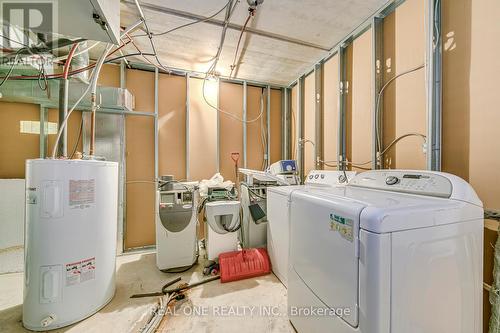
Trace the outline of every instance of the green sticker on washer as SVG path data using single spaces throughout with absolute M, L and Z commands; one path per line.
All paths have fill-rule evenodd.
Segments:
M 340 235 L 345 239 L 351 242 L 352 242 L 354 238 L 353 235 L 353 220 L 348 218 L 343 217 L 332 213 L 331 215 L 330 213 L 330 230 L 339 232 Z

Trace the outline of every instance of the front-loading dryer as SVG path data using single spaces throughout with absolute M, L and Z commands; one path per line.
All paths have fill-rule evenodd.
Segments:
M 291 193 L 290 222 L 290 268 L 288 278 L 288 301 L 290 320 L 298 332 L 373 333 L 478 333 L 482 331 L 482 274 L 483 242 L 483 206 L 471 186 L 461 179 L 450 174 L 426 171 L 379 170 L 358 174 L 346 187 L 314 192 L 298 190 Z
M 291 193 L 299 189 L 307 192 L 322 191 L 327 191 L 332 188 L 337 187 L 343 187 L 356 175 L 355 171 L 313 170 L 307 175 L 304 185 L 278 186 L 268 188 L 267 195 L 267 216 L 268 220 L 267 233 L 267 250 L 270 257 L 273 272 L 286 288 L 288 283 L 289 245 L 289 205 Z

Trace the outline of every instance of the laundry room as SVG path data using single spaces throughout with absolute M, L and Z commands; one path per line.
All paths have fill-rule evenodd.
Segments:
M 497 142 L 500 131 L 500 60 L 500 2 L 490 0 L 25 0 L 0 0 L 0 267 L 0 332 L 151 332 L 448 333 L 500 333 L 500 149 Z

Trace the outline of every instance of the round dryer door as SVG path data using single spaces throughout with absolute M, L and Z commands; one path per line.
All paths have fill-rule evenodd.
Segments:
M 167 231 L 172 232 L 179 232 L 185 229 L 189 224 L 191 220 L 193 211 L 192 205 L 177 205 L 169 205 L 163 206 L 165 207 L 160 206 L 159 211 L 160 219 L 163 225 Z

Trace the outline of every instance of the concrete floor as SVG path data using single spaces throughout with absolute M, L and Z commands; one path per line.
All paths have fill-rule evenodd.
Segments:
M 17 246 L 4 249 L 0 249 L 0 274 L 22 272 L 24 268 L 24 250 L 22 246 Z
M 158 332 L 236 332 L 240 333 L 251 332 L 294 332 L 286 313 L 286 290 L 276 277 L 271 274 L 263 277 L 222 284 L 218 281 L 211 282 L 193 289 L 187 293 L 188 297 L 179 303 L 163 321 Z M 201 264 L 182 274 L 164 274 L 155 268 L 155 253 L 125 254 L 117 258 L 117 288 L 115 296 L 109 304 L 96 314 L 76 324 L 52 332 L 139 332 L 152 305 L 157 302 L 158 297 L 148 298 L 130 299 L 131 294 L 158 291 L 163 284 L 180 275 L 185 283 L 201 280 Z M 22 273 L 0 274 L 0 333 L 29 332 L 22 327 Z

